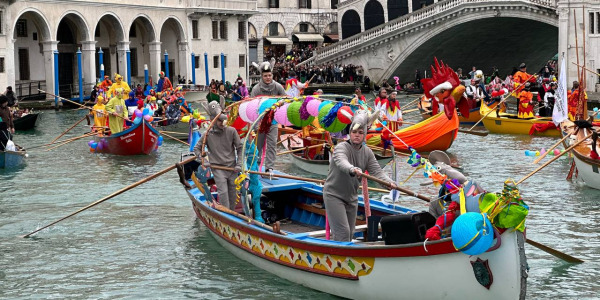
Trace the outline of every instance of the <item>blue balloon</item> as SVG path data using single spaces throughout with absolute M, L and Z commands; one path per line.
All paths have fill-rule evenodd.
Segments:
M 136 117 L 133 122 L 133 123 L 137 125 L 137 124 L 141 123 L 142 119 L 143 118 Z
M 144 116 L 149 114 L 150 112 L 149 108 L 144 108 L 143 110 L 143 114 Z
M 163 142 L 164 139 L 163 136 L 159 136 L 158 139 L 159 142 Z
M 157 144 L 158 146 L 162 146 L 163 142 L 162 140 L 159 140 Z
M 472 212 L 468 212 L 459 216 L 452 225 L 451 234 L 453 243 L 455 248 L 468 255 L 478 255 L 484 253 L 491 247 L 494 237 L 494 230 L 492 225 L 486 214 Z
M 599 108 L 598 107 L 594 107 L 593 111 L 596 112 L 598 112 Z
M 525 154 L 526 156 L 530 156 L 530 151 L 529 150 L 525 150 Z
M 330 101 L 322 101 L 320 105 L 319 106 L 319 111 L 326 105 L 330 104 L 334 104 Z
M 94 140 L 90 140 L 88 143 L 88 147 L 89 145 L 91 148 L 92 143 L 96 142 Z
M 274 105 L 277 101 L 277 99 L 266 99 L 261 102 L 258 111 L 258 113 L 261 114 L 268 108 L 269 108 Z
M 98 147 L 98 143 L 97 142 L 93 142 L 90 146 L 91 148 L 96 149 Z

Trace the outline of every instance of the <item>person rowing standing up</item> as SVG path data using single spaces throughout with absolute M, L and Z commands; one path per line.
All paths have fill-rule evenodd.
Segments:
M 323 190 L 323 196 L 326 208 L 327 217 L 331 228 L 331 239 L 337 241 L 351 241 L 353 237 L 357 214 L 358 204 L 358 189 L 360 177 L 366 170 L 372 175 L 382 180 L 389 182 L 392 188 L 396 187 L 395 183 L 385 174 L 379 165 L 371 149 L 365 145 L 365 138 L 368 126 L 373 120 L 365 110 L 359 110 L 353 118 L 351 125 L 350 140 L 339 144 L 335 148 L 333 155 L 333 160 L 329 168 L 329 172 Z
M 7 126 L 7 130 L 11 133 L 14 134 L 15 131 L 13 121 L 13 116 L 11 111 L 8 105 L 9 100 L 7 96 L 2 94 L 0 94 L 0 118 L 5 122 Z
M 123 131 L 124 124 L 123 119 L 127 119 L 128 113 L 125 107 L 125 101 L 123 100 L 124 88 L 117 88 L 115 91 L 115 96 L 109 100 L 109 101 L 106 105 L 106 110 L 109 114 L 109 125 L 112 135 Z

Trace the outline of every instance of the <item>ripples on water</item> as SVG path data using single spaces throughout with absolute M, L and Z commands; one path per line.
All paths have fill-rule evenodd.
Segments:
M 334 297 L 280 279 L 232 256 L 213 239 L 206 228 L 195 220 L 188 197 L 179 184 L 176 172 L 169 173 L 60 223 L 27 240 L 18 237 L 64 216 L 123 187 L 176 163 L 185 147 L 175 142 L 166 142 L 155 155 L 136 157 L 120 157 L 90 154 L 87 149 L 87 140 L 80 140 L 49 152 L 43 152 L 42 148 L 32 149 L 25 167 L 9 171 L 0 170 L 0 295 L 4 299 L 32 298 L 55 299 L 72 298 L 131 299 L 144 298 L 257 299 L 267 297 L 274 299 L 326 299 Z M 582 265 L 570 265 L 532 247 L 526 246 L 529 266 L 528 295 L 530 299 L 568 298 L 593 299 L 600 291 L 597 279 L 600 275 L 598 211 L 600 192 L 564 179 L 569 167 L 569 159 L 563 157 L 521 185 L 522 194 L 531 208 L 528 220 L 528 237 L 587 261 Z M 497 135 L 483 137 L 460 134 L 448 152 L 467 175 L 478 180 L 487 190 L 500 190 L 506 178 L 519 179 L 535 168 L 522 151 L 546 148 L 556 142 L 555 138 Z M 16 143 L 30 147 L 48 142 L 83 116 L 81 111 L 45 111 L 36 131 L 16 134 Z M 426 180 L 420 175 L 408 181 L 407 186 L 430 195 L 438 194 L 435 188 L 418 186 Z M 298 175 L 306 175 L 286 161 L 280 160 L 277 165 L 281 170 Z M 423 201 L 408 198 L 402 200 L 407 206 L 418 209 L 427 209 Z M 402 160 L 398 160 L 400 178 L 406 178 L 412 171 Z M 87 132 L 81 125 L 66 136 L 74 137 Z

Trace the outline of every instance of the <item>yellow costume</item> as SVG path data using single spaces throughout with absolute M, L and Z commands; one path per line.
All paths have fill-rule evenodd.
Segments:
M 110 113 L 109 118 L 109 125 L 111 132 L 111 134 L 115 134 L 123 131 L 123 126 L 124 122 L 123 119 L 128 117 L 128 112 L 125 108 L 125 102 L 123 99 L 123 89 L 116 89 L 116 96 L 109 101 L 106 105 L 106 112 Z M 115 113 L 123 118 L 120 118 L 112 114 Z
M 121 88 L 123 89 L 123 93 L 124 95 L 128 95 L 131 90 L 128 84 L 122 80 L 122 76 L 118 74 L 115 74 L 115 83 L 113 83 L 106 94 L 108 98 L 111 98 L 115 96 L 115 93 L 116 89 Z
M 106 124 L 107 115 L 106 108 L 104 104 L 104 100 L 102 96 L 98 96 L 97 101 L 97 102 L 93 107 L 94 122 L 94 126 L 93 131 L 99 132 L 103 132 L 104 128 Z

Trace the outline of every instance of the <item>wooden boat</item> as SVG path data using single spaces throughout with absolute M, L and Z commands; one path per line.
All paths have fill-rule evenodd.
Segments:
M 480 107 L 470 109 L 468 117 L 464 117 L 460 112 L 457 112 L 460 125 L 473 125 L 478 122 L 481 118 Z M 418 104 L 418 107 L 422 117 L 424 119 L 431 117 L 431 109 L 430 111 L 431 103 L 426 101 L 422 97 Z M 492 102 L 488 107 L 491 109 L 495 109 L 498 104 L 497 102 Z M 506 105 L 502 104 L 501 112 L 506 112 Z M 483 122 L 479 122 L 478 126 L 483 126 Z
M 179 122 L 174 124 L 168 125 L 155 125 L 156 129 L 160 131 L 165 131 L 170 135 L 178 139 L 186 141 L 189 137 L 190 127 L 190 122 L 186 123 L 181 121 Z
M 15 167 L 19 166 L 24 163 L 24 159 L 26 156 L 26 151 L 22 150 L 18 151 L 12 151 L 2 150 L 4 151 L 0 151 L 0 169 L 6 169 Z
M 316 148 L 312 148 L 318 153 L 321 153 L 320 157 L 324 159 L 311 159 L 307 157 L 307 153 L 302 151 L 291 153 L 289 154 L 292 158 L 292 163 L 304 171 L 325 176 L 327 176 L 329 171 L 330 157 L 329 155 L 325 156 L 323 147 Z M 280 138 L 285 142 L 282 143 L 287 150 L 291 150 L 312 145 L 309 143 L 303 143 L 303 139 L 295 133 L 282 135 Z M 387 151 L 387 155 L 383 155 L 380 151 L 373 150 L 378 163 L 383 169 L 393 158 L 391 151 Z M 313 142 L 312 144 L 319 144 L 319 142 Z
M 107 136 L 95 136 L 95 141 L 99 144 L 95 151 L 95 152 L 119 155 L 147 155 L 157 148 L 159 133 L 156 129 L 151 126 L 149 122 L 143 120 L 138 125 L 134 124 L 129 128 L 121 132 Z
M 528 135 L 533 126 L 544 126 L 552 124 L 552 118 L 543 118 L 519 119 L 516 114 L 500 113 L 492 112 L 482 120 L 482 122 L 488 131 L 492 133 L 517 134 Z M 532 135 L 536 136 L 559 137 L 561 134 L 558 129 L 549 129 L 542 132 L 534 131 Z M 491 109 L 483 103 L 482 104 L 480 111 L 481 116 L 483 116 Z
M 404 143 L 413 148 L 419 153 L 430 152 L 436 150 L 440 150 L 444 151 L 450 148 L 458 132 L 459 120 L 455 111 L 451 120 L 445 116 L 444 111 L 440 113 L 419 123 L 405 128 L 395 132 L 395 133 L 403 142 L 394 137 L 391 140 L 395 150 L 406 153 L 410 152 Z M 367 136 L 367 144 L 376 146 L 383 147 L 383 143 L 380 132 L 374 133 L 370 132 Z
M 322 197 L 322 187 L 307 182 L 280 178 L 273 181 L 262 179 L 264 197 L 276 204 L 276 209 L 287 222 L 280 225 L 281 233 L 277 233 L 260 223 L 250 222 L 234 215 L 212 207 L 192 181 L 188 181 L 192 187 L 186 190 L 198 219 L 205 225 L 216 241 L 235 256 L 277 276 L 322 292 L 353 299 L 525 299 L 527 266 L 524 250 L 524 237 L 519 231 L 507 230 L 496 239 L 497 248 L 477 256 L 470 256 L 456 251 L 450 238 L 429 242 L 420 242 L 397 245 L 387 245 L 382 241 L 366 242 L 358 237 L 363 233 L 355 234 L 356 239 L 350 242 L 327 241 L 324 236 L 325 214 Z M 380 201 L 371 200 L 370 205 L 373 215 L 381 216 L 416 212 L 396 205 L 393 210 Z M 488 289 L 477 279 L 476 264 L 488 266 L 493 279 Z M 365 230 L 364 221 L 358 218 L 357 231 Z M 359 215 L 364 216 L 363 202 L 359 199 Z
M 590 155 L 592 148 L 591 144 L 586 141 L 580 144 L 571 150 L 577 170 L 577 176 L 581 178 L 587 186 L 596 189 L 600 189 L 600 160 L 591 158 Z M 571 140 L 571 145 L 582 139 L 589 134 L 589 130 L 581 130 L 577 133 L 577 137 L 573 136 Z M 597 143 L 597 149 L 600 150 L 600 143 Z M 600 129 L 596 126 L 596 130 Z M 589 141 L 592 142 L 591 138 Z
M 19 130 L 20 131 L 33 129 L 36 125 L 40 113 L 31 113 L 19 118 L 15 118 L 13 122 L 15 130 Z

